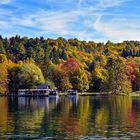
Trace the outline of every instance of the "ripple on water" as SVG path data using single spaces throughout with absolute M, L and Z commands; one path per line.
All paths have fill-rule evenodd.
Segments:
M 45 140 L 50 139 L 54 139 L 54 137 L 46 137 L 48 136 L 36 139 L 34 140 Z
M 37 135 L 23 134 L 13 134 L 9 133 L 5 135 L 3 135 L 3 138 L 10 139 L 15 139 L 13 140 L 17 139 L 21 139 L 19 138 L 26 139 L 34 139 L 38 137 Z
M 79 139 L 82 140 L 107 140 L 107 138 L 102 136 L 94 135 L 96 136 L 80 136 Z
M 123 136 L 125 137 L 120 137 L 121 140 L 130 140 L 132 139 L 128 136 Z

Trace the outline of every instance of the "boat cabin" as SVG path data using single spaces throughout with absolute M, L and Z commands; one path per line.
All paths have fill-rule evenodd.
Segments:
M 53 95 L 54 96 L 58 95 L 58 91 L 56 90 L 50 90 L 50 91 L 49 95 Z
M 67 90 L 67 95 L 78 95 L 77 92 L 77 90 L 76 90 L 71 89 Z
M 19 89 L 18 92 L 18 96 L 48 96 L 51 90 L 49 86 L 50 85 L 44 84 L 42 84 L 36 87 L 38 88 L 35 89 Z

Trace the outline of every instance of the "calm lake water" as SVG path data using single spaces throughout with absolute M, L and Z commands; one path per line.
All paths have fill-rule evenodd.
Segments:
M 0 139 L 14 139 L 22 139 L 26 140 L 33 139 L 37 140 L 44 139 L 71 139 L 90 139 L 94 140 L 105 139 L 115 140 L 119 139 L 126 140 L 133 139 L 135 140 L 140 139 L 140 97 L 124 97 L 120 96 L 116 97 L 115 96 L 109 97 L 88 97 L 71 98 L 67 97 L 60 97 L 59 99 L 51 98 L 26 98 L 22 97 L 18 98 L 12 98 L 0 97 Z

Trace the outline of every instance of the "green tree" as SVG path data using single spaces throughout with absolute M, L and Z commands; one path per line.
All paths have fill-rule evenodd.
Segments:
M 17 64 L 10 62 L 8 65 L 8 76 L 9 82 L 8 86 L 9 90 L 10 93 L 14 92 L 18 92 L 17 91 L 19 88 L 19 80 L 20 80 L 18 76 L 18 72 L 20 71 L 22 64 L 20 65 L 21 64 Z
M 73 87 L 72 86 L 72 85 L 69 80 L 69 77 L 65 76 L 63 76 L 60 82 L 60 89 L 63 91 L 65 91 Z
M 45 79 L 49 80 L 53 80 L 53 75 L 55 71 L 56 67 L 56 65 L 52 63 L 51 59 L 50 61 L 49 61 L 44 65 L 41 67 L 43 72 L 43 74 L 45 78 Z
M 5 54 L 0 54 L 0 63 L 3 63 L 7 61 L 7 58 Z
M 121 58 L 117 57 L 117 58 L 110 59 L 109 61 L 108 68 L 109 74 L 106 84 L 104 84 L 104 90 L 111 92 L 113 94 L 130 93 L 132 89 L 130 79 L 129 81 L 127 75 L 126 77 L 125 68 L 125 60 L 124 62 L 123 58 Z
M 89 89 L 89 81 L 88 74 L 85 70 L 78 68 L 80 69 L 76 69 L 74 72 L 70 74 L 70 83 L 71 83 L 73 88 L 79 90 L 80 91 L 84 91 Z
M 1 53 L 5 54 L 6 52 L 5 48 L 4 47 L 3 43 L 0 39 L 0 53 Z
M 17 75 L 19 80 L 19 88 L 34 88 L 38 85 L 44 83 L 45 83 L 44 77 L 41 70 L 38 66 L 33 63 L 26 63 L 28 64 L 23 64 L 23 65 L 20 69 Z
M 35 49 L 36 54 L 35 59 L 35 60 L 39 65 L 43 63 L 44 62 L 45 52 L 44 54 L 44 49 L 40 46 L 36 46 Z
M 108 70 L 104 68 L 103 68 L 100 66 L 96 66 L 93 70 L 91 75 L 92 77 L 92 81 L 91 86 L 93 86 L 93 88 L 92 89 L 96 91 L 100 91 L 102 87 L 102 86 L 106 81 L 108 77 Z
M 18 62 L 20 60 L 24 60 L 26 57 L 26 51 L 24 45 L 21 43 L 20 42 L 17 46 L 16 51 L 17 55 L 16 53 L 17 57 Z
M 29 58 L 33 58 L 35 61 L 36 55 L 36 53 L 33 48 L 29 46 L 29 48 L 27 52 L 27 57 Z

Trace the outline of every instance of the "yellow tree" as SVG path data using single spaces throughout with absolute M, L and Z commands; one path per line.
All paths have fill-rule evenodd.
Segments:
M 4 93 L 8 91 L 8 73 L 6 67 L 4 63 L 0 64 L 0 93 Z
M 124 59 L 120 57 L 115 57 L 117 58 L 113 58 L 109 60 L 108 67 L 109 75 L 107 81 L 107 83 L 103 86 L 105 86 L 105 90 L 107 90 L 112 93 L 115 94 L 126 93 L 130 93 L 132 89 L 131 83 L 127 76 L 125 72 L 125 61 Z

